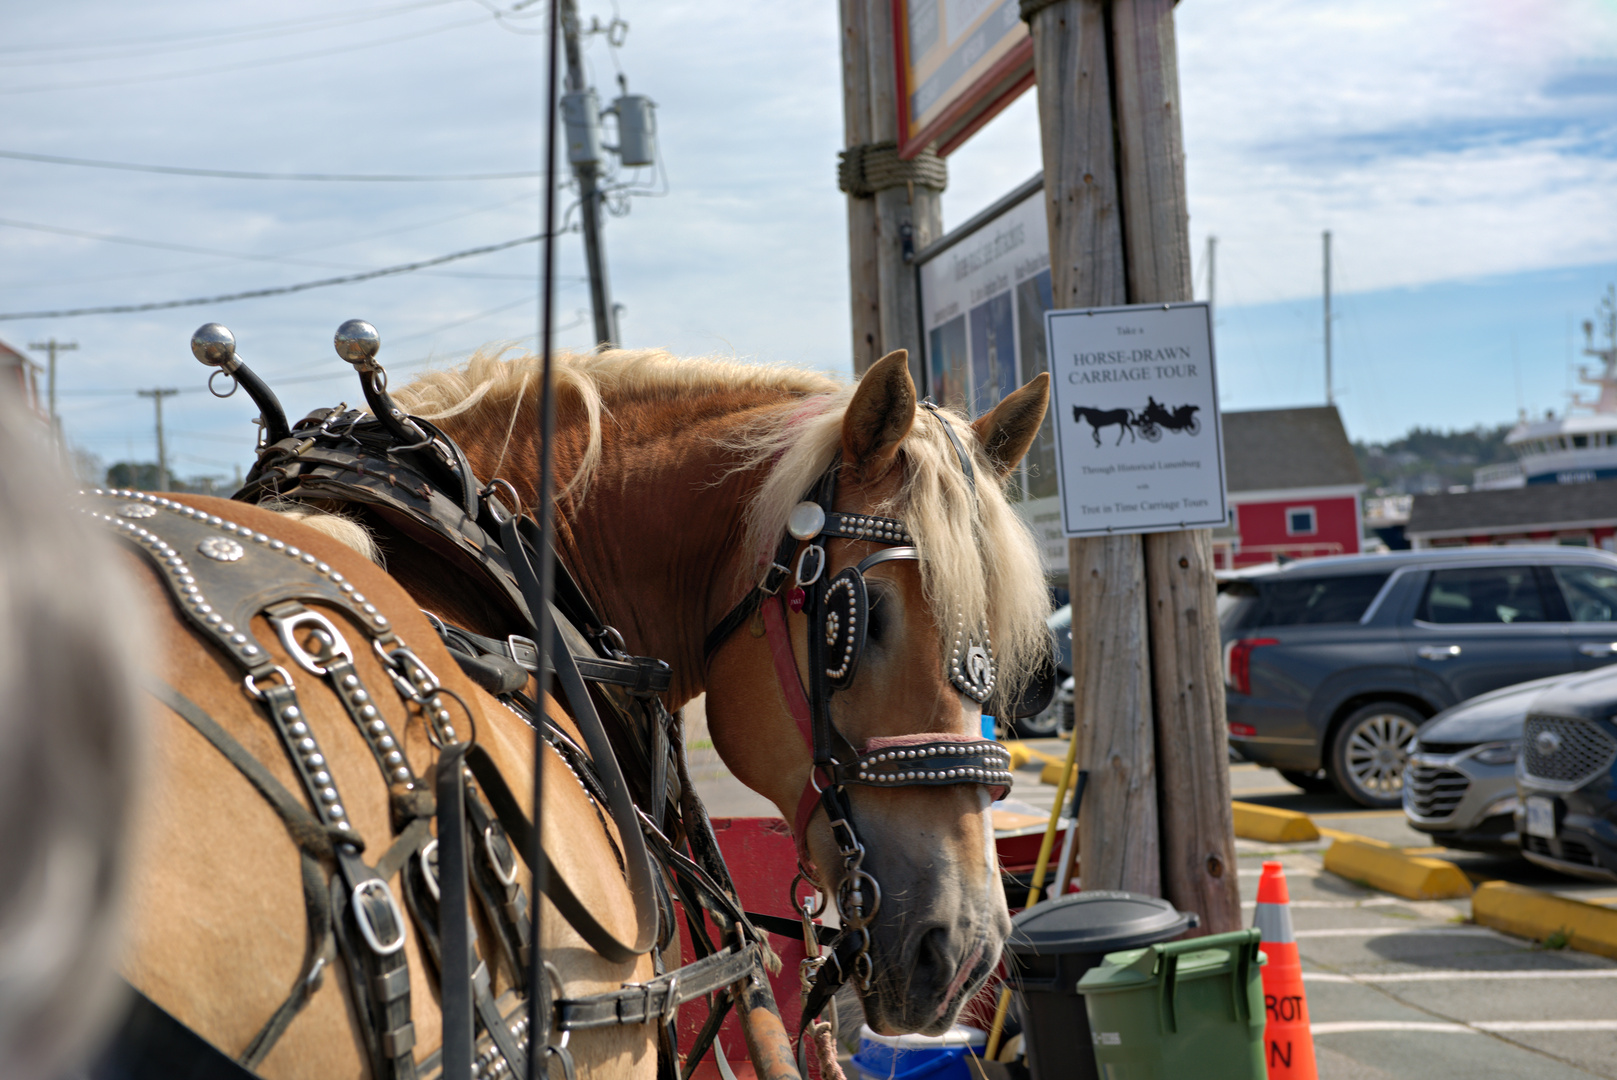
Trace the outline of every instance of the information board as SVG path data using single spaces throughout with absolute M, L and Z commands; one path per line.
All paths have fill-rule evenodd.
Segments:
M 1044 318 L 1053 303 L 1042 179 L 1037 176 L 917 255 L 926 360 L 924 368 L 925 393 L 974 417 L 989 411 L 1007 394 L 1048 369 Z M 1053 415 L 1048 413 L 1037 439 L 1019 467 L 1012 488 L 1018 510 L 1040 541 L 1048 571 L 1064 576 L 1068 560 L 1056 475 L 1056 447 Z
M 1196 302 L 1046 312 L 1063 532 L 1072 537 L 1224 526 L 1228 518 L 1209 304 Z
M 1018 0 L 893 0 L 895 57 L 898 81 L 899 156 L 909 159 L 934 142 L 945 156 L 1030 86 L 1034 80 L 1031 36 L 1020 16 Z

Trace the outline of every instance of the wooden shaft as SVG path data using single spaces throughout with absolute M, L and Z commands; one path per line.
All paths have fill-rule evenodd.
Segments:
M 759 1080 L 803 1080 L 798 1073 L 790 1041 L 776 1007 L 767 979 L 755 969 L 746 981 L 735 986 L 735 997 L 748 1052 Z

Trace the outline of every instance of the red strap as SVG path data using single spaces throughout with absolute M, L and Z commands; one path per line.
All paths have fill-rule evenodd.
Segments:
M 796 663 L 784 613 L 784 601 L 778 599 L 763 601 L 762 611 L 778 682 L 789 709 L 812 756 L 813 750 L 812 720 L 809 704 Z M 800 797 L 793 825 L 800 866 L 813 881 L 814 864 L 806 846 L 807 826 L 819 804 L 820 791 L 815 786 L 811 777 Z

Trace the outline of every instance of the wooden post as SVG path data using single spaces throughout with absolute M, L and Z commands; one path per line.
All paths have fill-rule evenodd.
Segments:
M 1177 907 L 1200 914 L 1204 933 L 1240 926 L 1210 532 L 1192 531 L 1072 541 L 1069 551 L 1074 617 L 1074 659 L 1083 760 L 1092 775 L 1080 826 L 1083 888 L 1119 888 L 1167 896 Z M 1021 0 L 1033 34 L 1045 168 L 1055 305 L 1059 308 L 1190 300 L 1191 274 L 1172 0 Z
M 1069 583 L 1073 606 L 1073 652 L 1080 762 L 1091 773 L 1080 818 L 1081 882 L 1083 889 L 1122 889 L 1154 895 L 1161 894 L 1157 792 L 1147 636 L 1145 562 L 1138 534 L 1069 541 Z M 1043 152 L 1054 305 L 1058 308 L 1116 305 L 1128 301 L 1104 9 L 1101 0 L 1058 0 L 1035 10 L 1024 0 L 1032 30 Z
M 921 386 L 922 347 L 918 288 L 914 265 L 905 258 L 942 235 L 941 195 L 944 172 L 938 159 L 921 169 L 908 168 L 896 159 L 898 128 L 892 6 L 890 0 L 840 0 L 847 161 L 879 163 L 879 167 L 843 179 L 849 205 L 849 241 L 854 370 L 859 375 L 877 359 L 896 348 L 908 349 L 912 375 Z
M 1222 684 L 1210 529 L 1146 534 L 1144 544 L 1157 737 L 1157 775 L 1160 793 L 1164 895 L 1178 907 L 1201 915 L 1200 933 L 1218 933 L 1241 926 L 1227 760 L 1227 728 Z M 1194 298 L 1172 0 L 1112 0 L 1111 19 L 1114 93 L 1130 303 L 1189 301 Z

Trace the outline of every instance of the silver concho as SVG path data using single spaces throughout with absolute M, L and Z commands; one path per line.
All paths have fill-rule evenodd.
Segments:
M 996 678 L 991 639 L 984 627 L 968 635 L 962 627 L 951 652 L 949 663 L 951 683 L 962 693 L 980 703 L 986 703 L 994 689 Z
M 817 503 L 810 501 L 804 501 L 796 505 L 789 516 L 787 530 L 792 537 L 801 540 L 807 540 L 819 535 L 825 526 L 826 517 L 824 509 Z
M 1555 732 L 1546 730 L 1538 733 L 1534 740 L 1535 748 L 1539 755 L 1546 757 L 1554 756 L 1562 746 L 1562 738 Z
M 242 558 L 245 552 L 243 546 L 235 540 L 221 536 L 210 536 L 198 543 L 197 549 L 201 554 L 211 559 L 222 562 L 233 562 Z
M 120 507 L 117 512 L 118 516 L 127 519 L 141 519 L 155 516 L 158 512 L 156 507 L 143 503 L 129 503 Z

